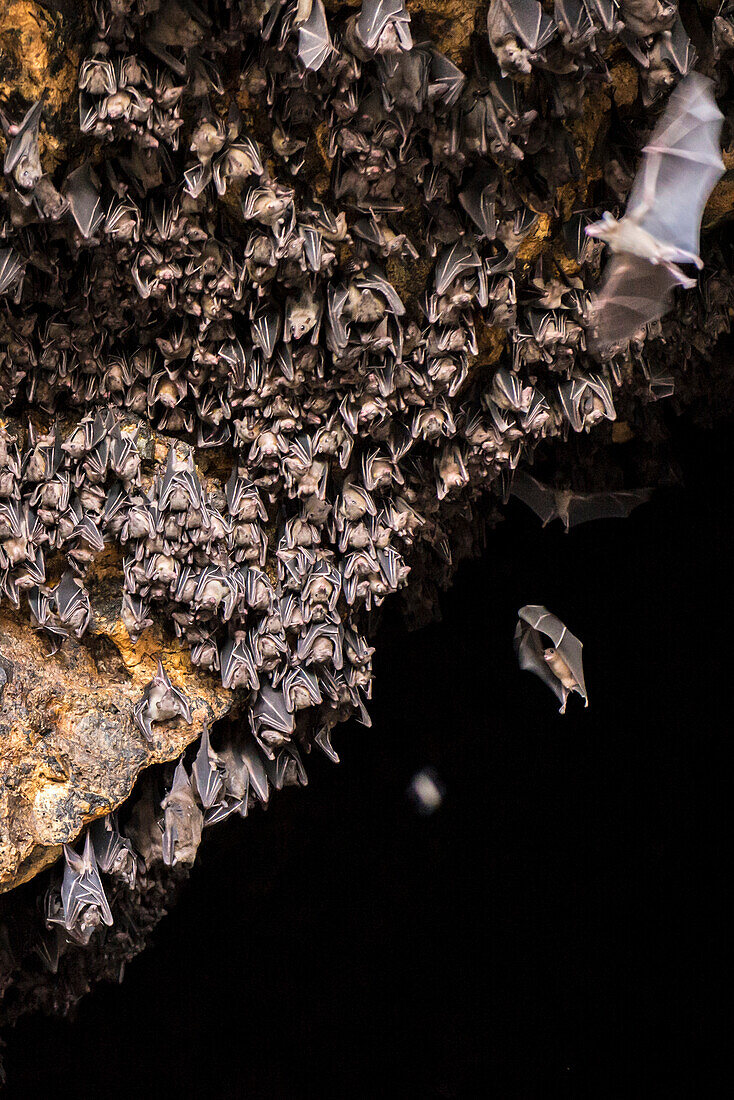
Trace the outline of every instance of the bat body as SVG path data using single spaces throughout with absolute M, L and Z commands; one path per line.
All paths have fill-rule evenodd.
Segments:
M 91 837 L 87 831 L 83 853 L 79 855 L 67 844 L 63 845 L 65 863 L 60 894 L 60 910 L 50 902 L 47 911 L 47 923 L 60 925 L 73 940 L 81 944 L 88 944 L 95 929 L 102 923 L 112 926 L 113 919 L 100 877 Z
M 605 274 L 604 283 L 591 305 L 591 326 L 594 341 L 600 349 L 630 339 L 641 326 L 662 316 L 669 309 L 672 290 L 678 285 L 690 288 L 696 283 L 676 266 L 684 262 L 703 267 L 699 254 L 700 224 L 707 199 L 724 170 L 720 149 L 720 136 L 723 117 L 712 96 L 712 82 L 698 73 L 691 73 L 677 86 L 647 145 L 643 148 L 643 161 L 634 182 L 624 217 L 619 221 L 606 212 L 601 220 L 585 227 L 588 236 L 605 241 L 614 254 Z
M 560 713 L 565 713 L 568 696 L 573 692 L 580 694 L 588 707 L 588 698 L 584 680 L 582 653 L 583 645 L 558 618 L 541 605 L 527 605 L 520 609 L 514 640 L 515 649 L 521 669 L 533 672 L 553 691 L 561 702 Z M 550 641 L 552 645 L 545 644 L 545 640 Z
M 151 723 L 164 721 L 180 716 L 190 725 L 192 721 L 191 710 L 185 695 L 172 684 L 159 659 L 157 673 L 147 686 L 142 698 L 133 708 L 133 720 L 149 742 L 154 738 Z
M 131 842 L 119 832 L 116 813 L 112 813 L 104 817 L 97 819 L 89 828 L 94 853 L 99 867 L 104 873 L 119 877 L 132 889 L 135 884 L 137 869 L 137 860 Z
M 40 123 L 44 99 L 43 95 L 28 111 L 19 125 L 9 124 L 0 111 L 0 115 L 8 142 L 4 162 L 4 173 L 11 176 L 22 191 L 32 191 L 43 175 L 38 144 Z
M 193 864 L 201 839 L 203 823 L 203 814 L 196 801 L 191 781 L 181 760 L 178 765 L 174 774 L 173 785 L 161 804 L 164 826 L 162 845 L 162 855 L 164 863 L 170 867 L 179 864 Z
M 570 490 L 559 490 L 541 483 L 525 471 L 519 469 L 514 476 L 510 492 L 533 510 L 544 526 L 556 519 L 561 519 L 568 533 L 570 526 L 605 518 L 626 518 L 636 507 L 650 499 L 653 490 L 646 488 L 638 490 L 594 493 L 577 493 Z

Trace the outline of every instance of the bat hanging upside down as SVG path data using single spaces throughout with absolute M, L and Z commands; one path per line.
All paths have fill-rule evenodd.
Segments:
M 606 269 L 604 283 L 590 304 L 590 345 L 602 351 L 628 340 L 644 325 L 663 316 L 670 309 L 672 290 L 678 285 L 691 289 L 697 283 L 676 266 L 680 263 L 704 267 L 699 255 L 701 221 L 708 197 L 725 170 L 720 151 L 720 138 L 723 116 L 712 97 L 712 81 L 698 73 L 690 73 L 674 91 L 643 153 L 643 161 L 632 187 L 625 214 L 619 222 L 607 211 L 599 221 L 586 227 L 587 235 L 606 241 L 614 255 Z
M 570 490 L 560 490 L 542 483 L 523 470 L 517 470 L 512 481 L 510 492 L 535 512 L 544 526 L 558 518 L 562 520 L 568 533 L 570 526 L 605 518 L 626 518 L 636 507 L 650 499 L 653 490 L 647 488 L 631 491 L 614 491 L 594 493 L 577 493 Z

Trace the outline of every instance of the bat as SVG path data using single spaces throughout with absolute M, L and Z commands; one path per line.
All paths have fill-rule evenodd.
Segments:
M 225 688 L 230 689 L 241 687 L 258 691 L 260 686 L 260 682 L 254 658 L 247 643 L 243 641 L 236 641 L 234 637 L 229 635 L 222 646 L 220 653 L 220 662 L 222 683 Z
M 294 715 L 289 712 L 283 691 L 277 691 L 267 682 L 261 685 L 260 691 L 250 711 L 251 726 L 258 743 L 267 755 L 272 755 L 272 748 L 276 746 L 280 747 L 293 733 L 295 729 Z
M 497 220 L 495 210 L 497 191 L 497 186 L 495 182 L 491 181 L 485 184 L 478 173 L 466 189 L 459 193 L 459 201 L 462 207 L 472 220 L 480 231 L 481 235 L 492 241 L 496 236 L 497 228 Z
M 101 921 L 108 926 L 113 925 L 113 919 L 100 877 L 89 830 L 86 836 L 83 852 L 81 856 L 68 844 L 63 845 L 65 864 L 61 886 L 61 912 L 53 911 L 50 906 L 47 912 L 47 923 L 60 925 L 76 943 L 87 945 L 94 931 Z
M 178 460 L 173 447 L 169 449 L 166 468 L 159 488 L 159 506 L 162 510 L 167 508 L 173 511 L 185 511 L 189 506 L 198 510 L 202 509 L 204 501 L 202 488 L 195 470 L 192 454 L 188 454 L 185 461 Z
M 653 489 L 647 488 L 631 491 L 616 491 L 592 493 L 577 493 L 570 490 L 559 490 L 542 483 L 523 470 L 517 470 L 514 476 L 511 487 L 511 493 L 533 510 L 542 521 L 543 528 L 555 519 L 562 519 L 567 533 L 572 526 L 604 518 L 625 518 L 639 505 L 649 500 Z
M 131 890 L 135 886 L 137 867 L 137 861 L 131 842 L 119 832 L 116 813 L 112 812 L 104 817 L 96 819 L 88 829 L 97 862 L 102 872 L 122 878 Z
M 304 766 L 298 748 L 293 744 L 286 744 L 274 759 L 265 759 L 264 764 L 267 775 L 274 789 L 280 790 L 287 785 L 293 785 L 308 786 L 308 781 Z
M 464 242 L 460 240 L 443 250 L 437 262 L 435 274 L 435 290 L 438 295 L 444 295 L 453 281 L 460 275 L 468 271 L 478 269 L 481 265 L 481 261 L 476 251 Z
M 556 34 L 557 28 L 553 20 L 544 13 L 540 3 L 534 0 L 492 0 L 487 15 L 487 27 L 490 43 L 503 71 L 515 69 L 528 74 L 531 70 L 531 59 L 535 59 Z M 513 40 L 519 44 L 514 46 Z
M 258 745 L 253 739 L 245 737 L 240 751 L 242 759 L 249 775 L 249 787 L 260 802 L 267 804 L 269 797 L 269 788 L 267 775 L 262 757 Z
M 322 0 L 312 0 L 311 10 L 309 16 L 299 27 L 298 50 L 298 56 L 304 67 L 313 71 L 318 71 L 333 51 L 324 8 Z
M 701 219 L 708 197 L 725 170 L 720 151 L 720 136 L 723 118 L 712 96 L 712 81 L 698 73 L 691 73 L 677 86 L 643 153 L 643 161 L 634 181 L 624 216 L 618 221 L 607 211 L 601 220 L 585 227 L 588 236 L 605 241 L 613 253 L 600 291 L 593 297 L 590 309 L 591 340 L 600 350 L 628 340 L 645 324 L 662 317 L 670 307 L 672 291 L 678 285 L 691 289 L 697 282 L 683 273 L 676 264 L 689 263 L 700 269 L 703 265 L 699 255 Z
M 526 605 L 518 611 L 519 616 L 514 638 L 515 650 L 521 669 L 533 672 L 553 691 L 561 702 L 560 713 L 565 713 L 568 696 L 573 692 L 579 693 L 588 707 L 588 698 L 584 680 L 582 657 L 582 644 L 557 617 L 541 605 Z M 545 646 L 543 636 L 551 642 L 552 646 Z
M 6 175 L 12 175 L 15 182 L 22 191 L 31 192 L 43 175 L 38 142 L 44 95 L 27 112 L 19 125 L 9 124 L 0 111 L 0 118 L 8 140 L 3 169 Z
M 162 844 L 162 855 L 164 863 L 170 867 L 180 864 L 193 864 L 201 839 L 203 823 L 203 814 L 195 800 L 191 780 L 181 759 L 176 769 L 171 789 L 161 803 L 164 814 L 164 828 Z
M 63 193 L 68 202 L 72 216 L 82 236 L 86 239 L 90 239 L 105 220 L 105 215 L 95 176 L 88 162 L 69 174 L 64 184 Z
M 147 686 L 142 698 L 133 708 L 133 719 L 147 740 L 152 742 L 153 734 L 151 723 L 168 720 L 180 716 L 190 725 L 192 720 L 190 707 L 185 695 L 172 684 L 159 659 L 157 673 Z
M 277 344 L 280 338 L 282 317 L 279 309 L 269 309 L 251 320 L 251 330 L 253 343 L 256 347 L 260 347 L 268 361 L 272 358 Z
M 24 270 L 23 261 L 17 252 L 11 248 L 0 249 L 0 294 L 3 294 L 16 285 L 17 282 L 22 278 Z
M 428 95 L 430 100 L 440 100 L 447 111 L 458 101 L 467 79 L 459 68 L 452 63 L 448 58 L 430 45 L 427 49 L 429 60 L 429 72 Z
M 210 810 L 219 800 L 224 789 L 224 767 L 219 757 L 214 751 L 211 746 L 208 728 L 205 728 L 201 738 L 200 747 L 192 767 L 192 785 L 195 789 L 205 810 Z
M 77 638 L 81 638 L 88 627 L 91 620 L 91 607 L 88 595 L 83 585 L 73 574 L 70 570 L 66 569 L 54 591 L 56 607 L 61 622 L 72 629 Z
M 314 743 L 318 746 L 331 762 L 338 764 L 340 759 L 331 742 L 331 727 L 324 723 L 320 727 L 314 739 Z
M 410 16 L 402 0 L 364 0 L 356 25 L 357 36 L 368 50 L 375 50 L 387 25 L 392 22 L 401 48 L 406 51 L 412 49 L 412 36 L 409 28 Z

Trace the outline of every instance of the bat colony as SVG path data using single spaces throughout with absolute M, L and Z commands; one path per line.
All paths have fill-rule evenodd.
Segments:
M 555 0 L 490 0 L 486 32 L 473 36 L 466 74 L 430 41 L 415 38 L 404 0 L 373 0 L 327 12 L 322 0 L 226 3 L 186 0 L 95 0 L 95 37 L 79 67 L 76 166 L 63 177 L 44 164 L 45 100 L 0 112 L 5 141 L 0 216 L 0 582 L 0 598 L 29 619 L 52 653 L 87 633 L 94 616 L 88 581 L 98 556 L 114 545 L 122 558 L 120 618 L 133 643 L 155 624 L 174 635 L 197 669 L 239 696 L 243 727 L 209 733 L 166 773 L 164 792 L 145 782 L 129 816 L 94 822 L 77 848 L 64 844 L 64 867 L 48 890 L 37 950 L 51 969 L 70 943 L 119 942 L 104 884 L 136 889 L 157 860 L 173 868 L 193 862 L 204 827 L 267 802 L 272 789 L 307 782 L 301 754 L 315 745 L 334 761 L 333 729 L 352 716 L 369 725 L 373 649 L 367 641 L 368 613 L 412 580 L 419 623 L 431 617 L 438 585 L 450 578 L 462 542 L 479 541 L 489 494 L 513 493 L 548 523 L 559 517 L 565 526 L 629 513 L 651 490 L 586 494 L 544 485 L 522 468 L 543 443 L 614 422 L 616 394 L 638 386 L 651 401 L 673 393 L 674 379 L 643 327 L 666 313 L 674 288 L 695 285 L 679 265 L 701 266 L 699 237 L 704 203 L 723 171 L 719 142 L 722 119 L 707 79 L 691 71 L 694 53 L 674 4 L 608 0 Z M 646 144 L 623 218 L 575 209 L 561 229 L 572 278 L 542 250 L 525 259 L 545 217 L 558 218 L 560 190 L 581 173 L 569 122 L 581 116 L 585 79 L 612 85 L 607 60 L 621 50 L 636 72 L 646 109 L 679 80 Z M 553 614 L 535 605 L 521 608 L 515 642 L 520 666 L 539 675 L 565 706 L 574 691 L 587 701 L 579 642 Z M 191 703 L 161 664 L 126 717 L 142 753 L 156 750 L 162 723 L 191 724 Z M 709 310 L 702 338 L 713 341 L 729 322 L 730 302 Z M 479 359 L 481 332 L 500 334 L 499 359 Z M 443 795 L 422 776 L 413 793 L 428 809 Z M 600 251 L 606 241 L 613 256 L 597 291 Z M 611 189 L 621 201 L 627 191 L 621 167 Z M 427 259 L 425 286 L 415 286 L 418 258 Z M 633 368 L 624 345 L 641 352 Z

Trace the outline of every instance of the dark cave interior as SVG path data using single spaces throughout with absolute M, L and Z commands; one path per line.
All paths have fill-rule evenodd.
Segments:
M 407 635 L 391 607 L 381 630 L 372 730 L 351 724 L 338 734 L 339 767 L 311 755 L 308 791 L 280 796 L 269 811 L 210 830 L 180 901 L 158 928 L 151 948 L 129 966 L 122 986 L 101 985 L 70 1020 L 27 1017 L 6 1034 L 7 1098 L 78 1095 L 166 1097 L 202 1094 L 267 1097 L 375 1096 L 580 1095 L 696 1095 L 717 982 L 716 917 L 723 861 L 722 806 L 727 742 L 730 565 L 734 551 L 734 443 L 731 421 L 706 431 L 679 423 L 671 425 L 682 486 L 662 490 L 627 520 L 591 523 L 564 536 L 560 523 L 544 531 L 523 504 L 511 502 L 482 559 L 464 565 L 442 602 L 443 622 Z M 537 600 L 558 613 L 583 640 L 590 709 L 573 696 L 564 719 L 544 685 L 518 670 L 511 645 L 517 607 Z M 416 816 L 404 794 L 412 774 L 431 764 L 447 787 L 444 805 L 430 819 Z

